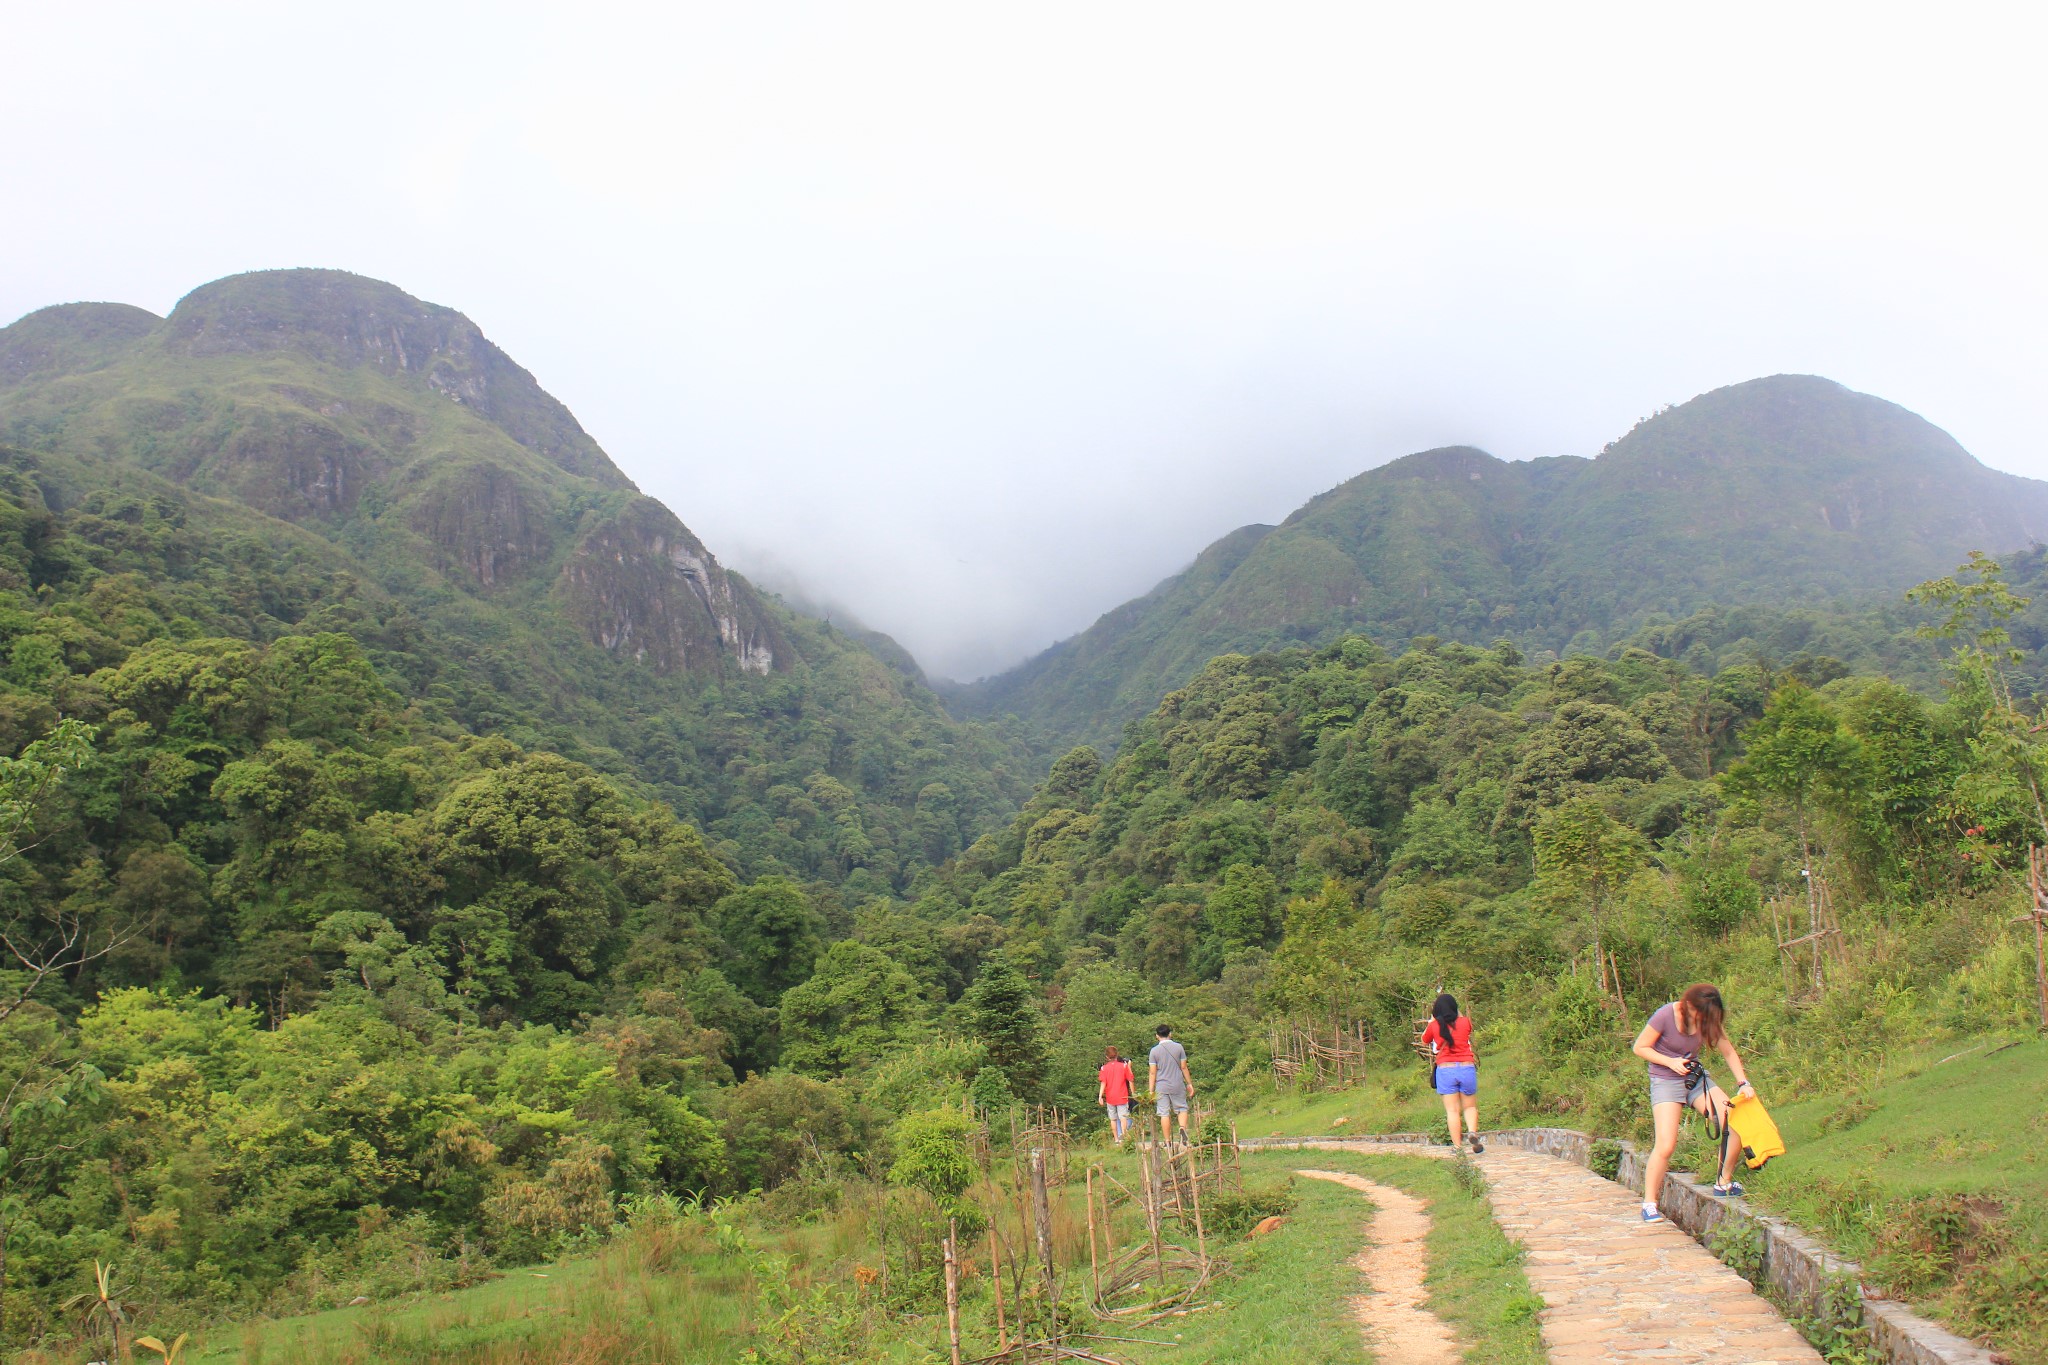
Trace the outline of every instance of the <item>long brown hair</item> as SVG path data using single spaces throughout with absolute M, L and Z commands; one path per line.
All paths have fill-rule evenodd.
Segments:
M 1725 1006 L 1721 994 L 1713 984 L 1700 983 L 1689 987 L 1682 996 L 1681 1003 L 1686 1013 L 1690 1016 L 1703 1048 L 1718 1047 L 1724 1037 Z

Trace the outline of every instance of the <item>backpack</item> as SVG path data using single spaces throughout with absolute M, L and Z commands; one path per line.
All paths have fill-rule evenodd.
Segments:
M 1777 1127 L 1760 1099 L 1752 1094 L 1732 1098 L 1727 1114 L 1727 1127 L 1750 1169 L 1761 1169 L 1773 1157 L 1784 1155 L 1787 1149 Z

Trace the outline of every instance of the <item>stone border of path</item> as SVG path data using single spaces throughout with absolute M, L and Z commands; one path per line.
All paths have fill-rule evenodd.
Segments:
M 1813 1313 L 1829 1281 L 1844 1276 L 1857 1278 L 1865 1325 L 1881 1358 L 1902 1365 L 1995 1365 L 1995 1355 L 1911 1312 L 1906 1306 L 1861 1288 L 1861 1265 L 1834 1253 L 1790 1223 L 1713 1196 L 1691 1177 L 1673 1170 L 1667 1179 L 1661 1205 L 1668 1219 L 1711 1250 L 1711 1236 L 1726 1223 L 1747 1223 L 1760 1232 L 1764 1249 L 1764 1272 L 1771 1288 L 1796 1311 Z M 1573 1129 L 1524 1128 L 1484 1133 L 1485 1140 L 1560 1158 L 1590 1169 L 1593 1149 L 1600 1140 Z M 1240 1138 L 1239 1147 L 1288 1147 L 1306 1143 L 1334 1147 L 1371 1143 L 1434 1146 L 1435 1139 L 1426 1133 L 1298 1138 Z M 1640 1194 L 1644 1183 L 1644 1163 L 1633 1144 L 1615 1139 L 1621 1158 L 1616 1181 Z

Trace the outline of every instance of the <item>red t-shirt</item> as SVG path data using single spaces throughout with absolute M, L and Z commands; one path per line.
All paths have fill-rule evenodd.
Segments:
M 1424 1044 L 1437 1044 L 1435 1060 L 1438 1065 L 1476 1065 L 1476 1056 L 1470 1044 L 1472 1021 L 1470 1017 L 1461 1014 L 1454 1022 L 1448 1042 L 1444 1040 L 1438 1023 L 1434 1018 L 1430 1021 L 1423 1036 Z
M 1129 1103 L 1135 1077 L 1127 1060 L 1119 1060 L 1104 1063 L 1098 1074 L 1106 1104 L 1120 1105 Z

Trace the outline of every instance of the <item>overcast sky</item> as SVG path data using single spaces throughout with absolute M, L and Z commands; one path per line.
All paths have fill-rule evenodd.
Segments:
M 2048 100 L 2024 6 L 1752 5 L 881 5 L 451 5 L 10 5 L 0 23 L 0 321 L 57 301 L 112 298 L 164 312 L 190 287 L 239 270 L 306 265 L 358 270 L 467 313 L 563 400 L 643 488 L 667 501 L 730 566 L 839 604 L 904 641 L 935 675 L 969 678 L 1016 662 L 1180 567 L 1206 542 L 1408 450 L 1470 442 L 1509 458 L 1592 452 L 1661 405 L 1763 373 L 1818 372 L 1920 411 L 1993 466 L 2048 478 L 2048 272 L 2041 145 Z

